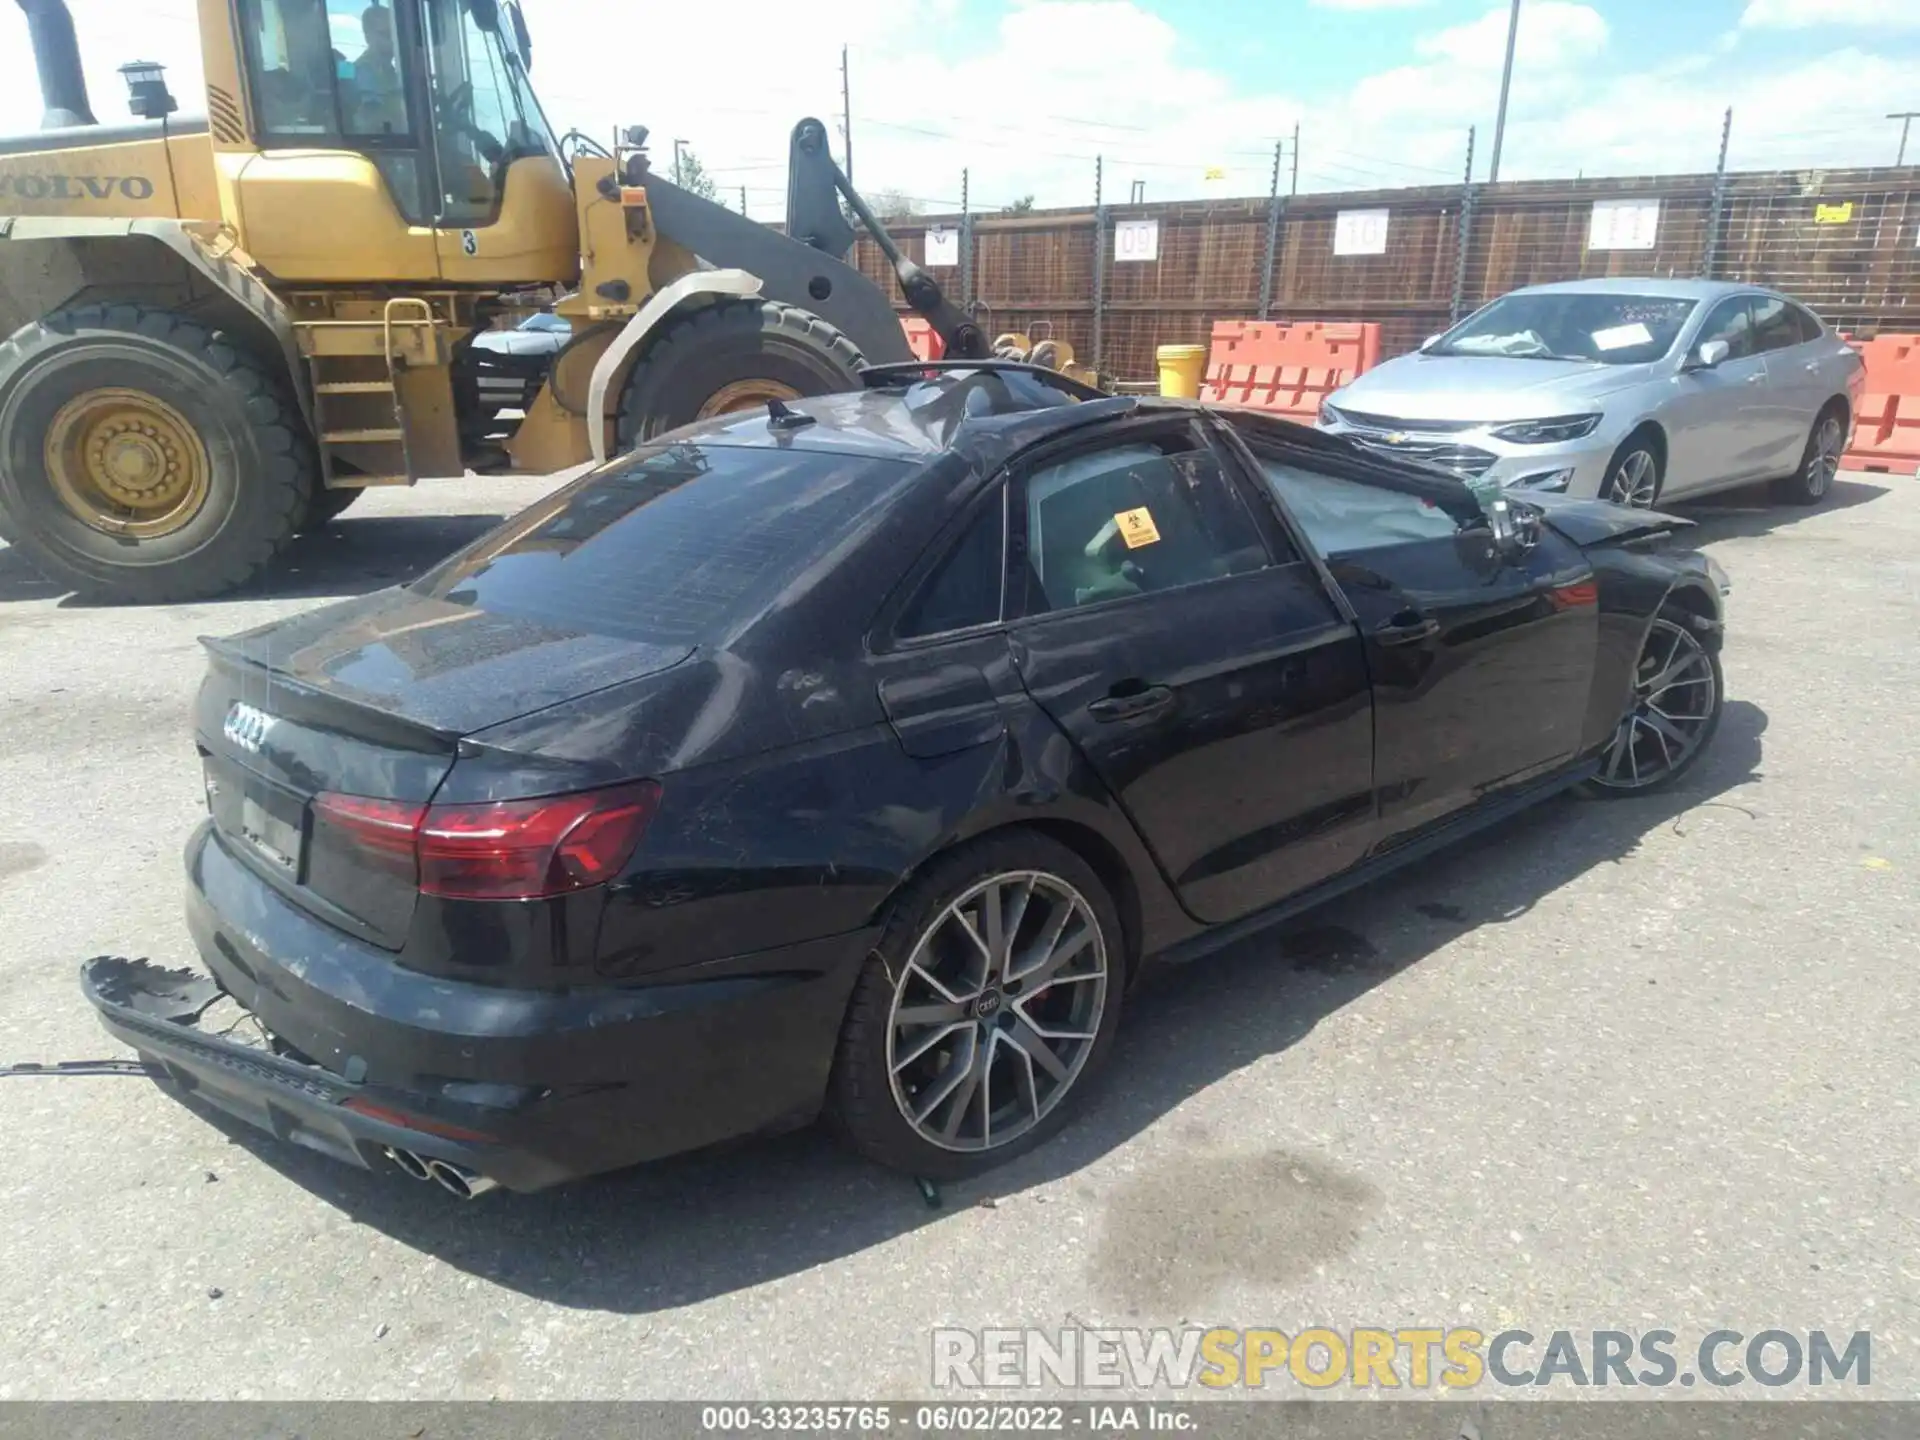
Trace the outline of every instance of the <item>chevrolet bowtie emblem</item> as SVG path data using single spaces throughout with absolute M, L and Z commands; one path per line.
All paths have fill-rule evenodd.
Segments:
M 1384 436 L 1385 441 L 1392 445 L 1401 445 L 1407 442 L 1409 437 L 1403 432 L 1390 432 Z

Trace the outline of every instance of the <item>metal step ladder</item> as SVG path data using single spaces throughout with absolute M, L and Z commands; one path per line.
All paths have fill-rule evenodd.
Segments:
M 401 297 L 387 300 L 380 319 L 295 321 L 295 331 L 307 360 L 312 389 L 321 478 L 325 489 L 411 483 L 415 477 L 399 386 L 400 369 L 412 358 L 423 358 L 435 344 L 437 322 L 430 305 L 424 299 Z M 351 474 L 341 475 L 339 463 L 351 465 Z M 370 368 L 384 372 L 376 378 L 367 378 Z

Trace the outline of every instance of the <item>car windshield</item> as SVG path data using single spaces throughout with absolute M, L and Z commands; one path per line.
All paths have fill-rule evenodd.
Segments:
M 1428 354 L 1455 356 L 1487 356 L 1616 365 L 1650 363 L 1669 353 L 1697 302 L 1681 298 L 1615 293 L 1536 292 L 1510 294 L 1487 306 L 1429 348 Z
M 644 448 L 565 487 L 414 582 L 417 593 L 562 629 L 657 643 L 709 643 L 778 597 L 800 572 L 860 528 L 912 467 L 908 462 L 829 452 L 669 443 Z

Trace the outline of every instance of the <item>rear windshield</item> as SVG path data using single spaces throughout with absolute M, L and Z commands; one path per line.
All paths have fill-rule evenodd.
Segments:
M 1680 298 L 1612 293 L 1514 293 L 1496 301 L 1442 338 L 1428 353 L 1432 354 L 1628 364 L 1650 363 L 1667 355 L 1695 307 L 1695 301 Z
M 550 626 L 655 643 L 699 644 L 715 639 L 741 618 L 758 611 L 879 504 L 913 466 L 898 460 L 810 451 L 675 443 L 645 448 L 565 487 L 415 582 L 416 593 Z

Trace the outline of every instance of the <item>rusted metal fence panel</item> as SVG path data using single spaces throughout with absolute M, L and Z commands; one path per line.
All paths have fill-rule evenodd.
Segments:
M 1095 243 L 1106 256 L 1099 315 L 1104 369 L 1120 381 L 1151 381 L 1158 344 L 1206 342 L 1214 319 L 1257 319 L 1266 292 L 1274 320 L 1375 320 L 1383 325 L 1383 354 L 1402 353 L 1447 325 L 1456 305 L 1463 314 L 1520 285 L 1599 276 L 1700 276 L 1759 282 L 1795 295 L 1837 326 L 1861 335 L 1920 329 L 1920 167 L 1475 184 L 1461 249 L 1464 186 L 1458 184 L 1377 191 L 1107 207 L 1104 234 L 1090 208 L 995 215 L 917 217 L 888 224 L 909 255 L 924 264 L 928 229 L 964 230 L 968 241 L 957 249 L 968 274 L 949 264 L 931 270 L 956 297 L 970 292 L 989 332 L 1052 333 L 1090 360 L 1095 329 Z M 1378 254 L 1336 244 L 1343 211 L 1389 212 Z M 1157 259 L 1116 261 L 1117 228 L 1139 219 L 1157 221 Z M 861 239 L 856 262 L 891 292 L 891 279 L 874 246 Z M 1270 229 L 1275 235 L 1271 273 L 1264 274 Z

